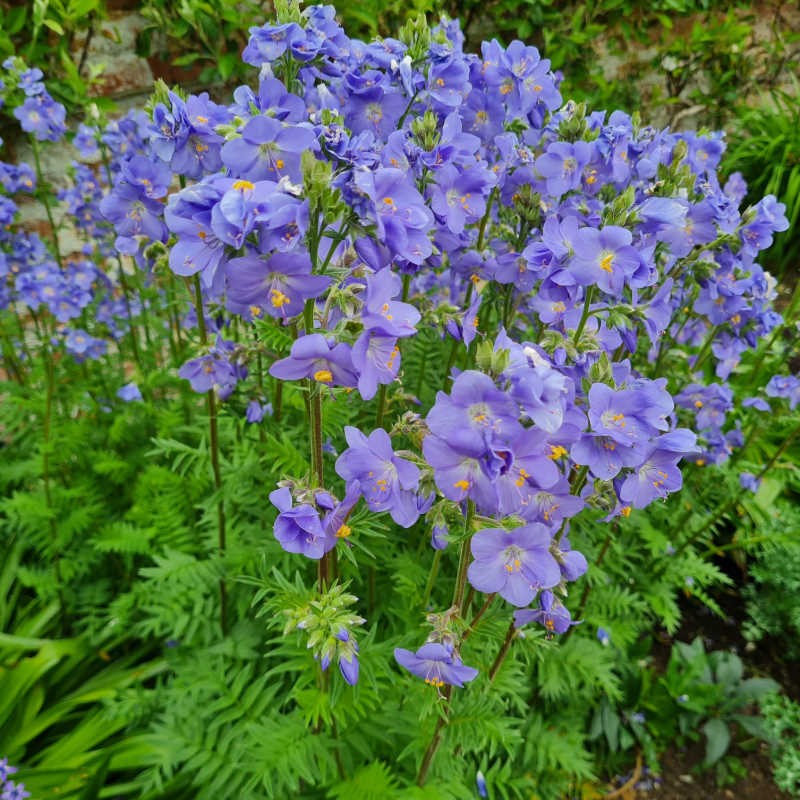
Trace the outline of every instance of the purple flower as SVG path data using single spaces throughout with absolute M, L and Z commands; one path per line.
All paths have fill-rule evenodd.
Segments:
M 265 25 L 261 27 L 253 27 L 249 29 L 250 39 L 242 54 L 242 58 L 245 63 L 260 67 L 265 63 L 271 62 L 283 55 L 290 46 L 305 40 L 306 32 L 297 24 L 293 22 L 279 25 Z
M 600 627 L 597 630 L 597 638 L 603 646 L 609 646 L 611 641 L 611 637 L 609 633 L 604 628 Z
M 461 373 L 454 382 L 449 396 L 442 392 L 437 393 L 436 403 L 429 413 L 426 420 L 431 433 L 446 441 L 450 447 L 462 454 L 477 457 L 485 454 L 487 448 L 486 440 L 492 433 L 512 438 L 522 433 L 518 420 L 518 410 L 514 401 L 498 389 L 490 377 L 473 369 Z
M 229 260 L 227 267 L 228 288 L 227 293 L 229 309 L 248 318 L 259 317 L 264 312 L 275 318 L 288 319 L 301 313 L 306 300 L 319 297 L 330 284 L 330 278 L 311 274 L 312 266 L 309 256 L 304 253 L 275 253 L 270 257 L 246 256 Z
M 272 405 L 269 403 L 263 403 L 258 400 L 251 400 L 248 404 L 245 415 L 246 421 L 251 424 L 261 423 L 265 415 L 272 415 Z
M 389 436 L 383 429 L 376 429 L 368 437 L 354 427 L 345 426 L 345 434 L 349 447 L 336 461 L 336 472 L 347 481 L 359 481 L 361 492 L 370 510 L 377 512 L 388 511 L 398 525 L 407 528 L 414 524 L 419 516 L 416 495 L 420 474 L 418 467 L 410 462 L 395 455 Z
M 126 402 L 142 401 L 142 395 L 138 387 L 135 383 L 128 383 L 120 388 L 117 392 L 117 397 Z
M 589 391 L 589 420 L 595 433 L 609 437 L 619 444 L 630 446 L 647 441 L 653 435 L 669 427 L 665 417 L 672 411 L 673 404 L 671 396 L 653 381 L 639 387 L 615 391 L 605 384 L 595 383 Z
M 416 325 L 420 319 L 420 314 L 414 306 L 408 303 L 391 300 L 401 292 L 401 278 L 388 267 L 373 274 L 366 279 L 367 286 L 362 319 L 365 329 L 374 331 L 398 338 L 411 336 L 416 333 Z
M 202 182 L 187 187 L 169 197 L 164 213 L 166 223 L 171 231 L 176 234 L 177 240 L 170 250 L 169 259 L 170 269 L 178 275 L 187 276 L 200 272 L 205 286 L 210 288 L 214 284 L 217 271 L 224 257 L 224 245 L 211 227 L 212 210 L 219 202 L 224 192 L 232 184 L 228 178 L 215 181 Z
M 372 201 L 376 225 L 376 238 L 394 254 L 414 264 L 421 264 L 432 252 L 432 246 L 427 234 L 433 224 L 433 217 L 416 188 L 410 184 L 406 173 L 398 169 L 380 168 L 376 170 L 357 171 L 354 181 L 357 189 Z
M 66 113 L 64 106 L 54 101 L 52 97 L 44 90 L 40 93 L 26 98 L 23 104 L 14 109 L 13 113 L 19 122 L 23 131 L 33 134 L 38 141 L 58 141 L 66 131 L 65 119 Z
M 396 661 L 402 666 L 418 677 L 423 678 L 426 684 L 439 688 L 447 684 L 462 688 L 464 683 L 472 681 L 478 674 L 477 669 L 463 665 L 459 656 L 442 644 L 432 642 L 424 645 L 414 653 L 406 649 L 396 648 L 394 652 Z
M 761 481 L 753 474 L 748 472 L 744 472 L 739 475 L 740 486 L 745 489 L 755 494 L 760 489 Z
M 286 174 L 296 181 L 300 176 L 300 154 L 305 151 L 318 149 L 316 137 L 312 129 L 304 126 L 287 124 L 266 116 L 258 116 L 249 120 L 241 131 L 241 136 L 225 143 L 221 151 L 222 161 L 234 174 L 255 181 L 267 179 L 277 181 Z
M 626 228 L 610 225 L 598 230 L 586 227 L 578 230 L 573 241 L 574 255 L 569 265 L 569 274 L 582 286 L 596 285 L 607 294 L 620 296 L 626 282 L 640 266 L 640 258 L 635 248 L 631 246 L 632 234 Z
M 535 168 L 546 180 L 547 192 L 554 197 L 558 197 L 580 186 L 583 168 L 587 165 L 591 157 L 592 151 L 591 145 L 586 142 L 579 141 L 574 144 L 563 142 L 556 142 L 548 145 L 545 154 L 536 159 Z
M 436 524 L 432 526 L 431 539 L 431 547 L 436 550 L 442 550 L 446 549 L 448 542 L 447 538 L 449 531 L 445 524 Z
M 800 378 L 793 375 L 776 375 L 771 378 L 766 387 L 765 391 L 768 397 L 772 397 L 788 399 L 790 410 L 793 410 L 800 402 Z
M 555 587 L 561 581 L 561 571 L 557 561 L 550 552 L 551 531 L 542 524 L 533 523 L 511 531 L 500 529 L 484 529 L 475 534 L 471 541 L 471 550 L 475 560 L 469 565 L 468 578 L 474 588 L 486 594 L 496 592 L 515 606 L 522 607 L 528 605 L 540 590 Z
M 352 354 L 353 365 L 359 376 L 358 381 L 359 392 L 364 400 L 370 400 L 376 395 L 378 385 L 391 384 L 397 376 L 401 361 L 400 351 L 395 337 L 384 335 L 375 330 L 365 330 L 353 345 Z
M 350 348 L 344 343 L 332 344 L 322 334 L 308 334 L 296 340 L 293 344 L 289 356 L 274 363 L 269 371 L 272 376 L 284 380 L 298 380 L 304 378 L 310 378 L 319 383 L 330 386 L 356 387 L 357 381 L 353 366 Z
M 489 172 L 476 167 L 462 171 L 452 164 L 446 164 L 437 171 L 431 198 L 431 207 L 436 214 L 444 220 L 450 231 L 457 234 L 463 233 L 466 223 L 476 221 L 482 217 L 486 207 L 483 194 L 494 182 L 494 176 Z
M 537 622 L 545 627 L 549 635 L 565 633 L 572 625 L 579 624 L 572 621 L 570 611 L 547 589 L 541 593 L 539 600 L 539 607 L 535 609 L 521 609 L 514 612 L 514 623 L 517 628 L 521 627 L 531 622 Z
M 270 500 L 280 511 L 274 526 L 274 535 L 286 552 L 302 554 L 309 558 L 316 560 L 335 547 L 337 540 L 335 535 L 325 530 L 319 516 L 318 510 L 309 504 L 294 505 L 291 491 L 287 488 L 279 488 L 269 494 Z
M 682 475 L 676 464 L 681 456 L 674 453 L 658 449 L 654 449 L 646 458 L 644 462 L 636 468 L 635 472 L 627 477 L 620 488 L 620 499 L 625 503 L 637 508 L 644 508 L 657 498 L 664 498 L 671 492 L 679 490 L 682 486 Z
M 354 638 L 352 638 L 347 630 L 342 629 L 334 637 L 339 641 L 338 652 L 338 664 L 342 675 L 345 681 L 352 686 L 357 684 L 359 675 L 358 645 Z
M 189 380 L 193 390 L 199 393 L 204 393 L 215 389 L 222 400 L 231 393 L 240 379 L 246 377 L 247 371 L 233 362 L 230 358 L 234 345 L 219 338 L 208 354 L 189 361 L 182 365 L 178 372 L 179 377 Z
M 21 783 L 16 785 L 13 781 L 8 781 L 3 788 L 3 792 L 0 796 L 0 800 L 24 800 L 32 795 L 25 790 L 25 785 Z
M 16 773 L 18 771 L 18 767 L 10 766 L 8 762 L 8 757 L 3 757 L 5 758 L 0 759 L 0 784 L 1 784 L 8 780 L 9 775 Z
M 476 782 L 478 793 L 481 798 L 485 798 L 488 797 L 488 790 L 485 778 L 482 771 L 478 770 L 476 774 Z

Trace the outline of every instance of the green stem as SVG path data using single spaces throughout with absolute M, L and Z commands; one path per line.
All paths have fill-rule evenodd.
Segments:
M 497 195 L 497 187 L 494 187 L 491 192 L 487 200 L 485 212 L 480 222 L 478 236 L 476 244 L 476 250 L 480 251 L 483 246 L 484 238 L 487 225 L 491 212 L 494 201 Z
M 423 595 L 422 602 L 423 609 L 427 608 L 435 581 L 438 574 L 443 552 L 442 550 L 436 550 L 434 556 L 431 568 Z
M 617 528 L 614 524 L 609 530 L 606 536 L 600 552 L 594 563 L 595 568 L 599 567 L 602 563 L 607 553 L 611 543 L 613 535 Z M 587 580 L 584 587 L 574 619 L 578 620 L 583 616 L 591 590 L 592 586 Z M 563 637 L 564 642 L 568 639 L 576 626 L 571 626 L 565 633 Z
M 594 286 L 589 286 L 586 290 L 583 310 L 582 315 L 575 333 L 574 344 L 575 342 L 576 347 L 579 343 L 586 324 L 590 315 L 590 307 L 594 293 Z
M 376 428 L 380 428 L 384 427 L 384 418 L 386 406 L 387 384 L 382 384 L 379 389 L 378 394 L 378 400 L 376 418 Z
M 224 505 L 221 493 L 222 489 L 222 482 L 219 452 L 219 442 L 217 412 L 216 396 L 213 388 L 206 393 L 209 419 L 209 431 L 212 469 L 215 489 L 218 495 L 217 508 L 218 534 L 218 548 L 220 556 L 224 556 L 226 549 L 226 525 Z M 199 276 L 195 275 L 193 280 L 194 288 L 194 302 L 202 344 L 204 348 L 208 348 L 208 335 L 205 323 L 202 293 Z M 220 621 L 223 635 L 227 634 L 227 593 L 225 581 L 222 577 L 219 582 L 220 602 Z
M 571 494 L 578 496 L 586 482 L 588 474 L 588 466 L 581 466 L 578 471 L 571 489 Z
M 512 323 L 515 310 L 514 297 L 514 283 L 509 283 L 506 288 L 506 295 L 504 299 L 503 322 L 505 329 L 508 331 Z
M 442 733 L 444 728 L 447 723 L 447 719 L 443 711 L 439 718 L 432 738 L 426 751 L 418 773 L 416 782 L 418 786 L 422 787 L 426 780 L 432 762 L 441 742 Z M 449 707 L 449 703 L 452 692 L 452 686 L 448 685 L 444 692 L 443 698 L 445 710 Z
M 496 596 L 496 593 L 491 593 L 486 596 L 486 600 L 479 610 L 475 615 L 461 638 L 462 644 L 473 633 L 479 621 L 489 608 L 493 602 Z
M 279 379 L 275 378 L 273 408 L 273 415 L 275 422 L 280 422 L 282 417 L 283 393 L 283 382 Z
M 493 682 L 510 650 L 516 632 L 513 616 L 503 642 L 493 663 L 489 671 L 489 683 Z
M 130 288 L 127 282 L 121 258 L 117 257 L 120 279 L 120 283 L 123 293 L 123 297 L 128 318 L 129 331 L 131 342 L 132 352 L 135 361 L 143 377 L 145 372 L 139 348 L 137 331 L 133 320 L 132 307 L 130 299 Z
M 322 404 L 322 394 L 319 385 L 312 379 L 308 379 L 308 408 L 310 427 L 311 483 L 311 488 L 321 488 L 324 484 L 323 459 Z M 324 592 L 326 588 L 330 583 L 330 553 L 325 553 L 318 563 L 318 580 L 320 593 Z
M 698 371 L 705 362 L 708 356 L 711 352 L 712 345 L 722 325 L 715 325 L 712 329 L 706 340 L 698 353 L 696 360 L 692 368 L 693 371 Z
M 456 582 L 454 592 L 452 605 L 458 609 L 460 615 L 464 615 L 464 601 L 468 567 L 471 553 L 470 544 L 472 532 L 472 525 L 476 510 L 474 501 L 468 499 L 467 504 L 467 513 L 465 521 L 464 538 L 461 543 L 459 554 L 459 562 Z
M 49 193 L 50 187 L 46 184 L 41 166 L 39 144 L 35 137 L 31 137 L 31 141 L 37 179 L 38 193 L 44 206 L 50 227 L 55 255 L 60 269 L 63 273 L 64 267 L 58 236 L 58 230 L 53 215 L 51 206 L 49 200 Z

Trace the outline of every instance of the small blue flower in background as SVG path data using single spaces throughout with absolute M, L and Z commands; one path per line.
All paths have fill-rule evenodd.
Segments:
M 0 789 L 3 791 L 0 794 L 0 800 L 23 800 L 30 797 L 30 793 L 26 791 L 23 783 L 16 784 L 12 781 L 8 779 L 10 775 L 17 772 L 17 768 L 9 765 L 7 757 L 0 760 Z
M 3 782 L 7 781 L 9 775 L 13 774 L 17 772 L 17 768 L 9 765 L 8 762 L 8 758 L 0 759 L 0 782 Z
M 756 476 L 748 472 L 744 472 L 739 475 L 739 483 L 742 488 L 748 490 L 754 494 L 758 492 L 761 482 Z
M 597 638 L 603 646 L 609 646 L 611 641 L 611 637 L 609 633 L 603 627 L 599 627 L 597 631 Z
M 127 403 L 129 402 L 142 401 L 142 395 L 136 383 L 131 382 L 121 387 L 117 392 L 117 397 Z
M 488 791 L 487 787 L 486 780 L 481 770 L 479 770 L 476 775 L 476 782 L 479 796 L 483 798 L 488 797 Z

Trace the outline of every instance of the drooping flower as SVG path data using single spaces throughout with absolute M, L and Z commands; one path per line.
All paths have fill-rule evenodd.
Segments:
M 432 642 L 424 645 L 414 653 L 406 649 L 396 648 L 394 652 L 395 658 L 398 663 L 413 674 L 423 679 L 425 683 L 437 688 L 447 685 L 451 685 L 462 688 L 464 683 L 472 681 L 478 674 L 478 670 L 464 665 L 459 656 L 451 649 L 440 643 Z
M 270 492 L 270 500 L 280 511 L 274 526 L 274 535 L 286 552 L 302 554 L 311 559 L 318 560 L 336 545 L 336 536 L 325 530 L 320 519 L 319 512 L 315 507 L 305 502 L 295 506 L 289 488 L 283 487 Z
M 546 590 L 541 593 L 538 607 L 534 609 L 521 609 L 514 612 L 514 624 L 518 629 L 531 622 L 537 622 L 544 626 L 549 635 L 565 633 L 571 626 L 579 623 L 572 621 L 570 611 L 554 595 L 552 591 Z
M 306 377 L 328 386 L 337 386 L 354 387 L 357 383 L 357 378 L 353 369 L 351 350 L 345 343 L 331 343 L 321 334 L 308 334 L 296 340 L 291 347 L 290 356 L 274 363 L 269 371 L 272 376 L 284 380 L 298 380 Z

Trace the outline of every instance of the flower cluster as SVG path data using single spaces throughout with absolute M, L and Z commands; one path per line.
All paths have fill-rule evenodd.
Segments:
M 66 132 L 66 111 L 63 105 L 55 101 L 44 86 L 42 70 L 35 68 L 28 68 L 20 58 L 9 57 L 1 64 L 6 72 L 4 82 L 6 92 L 16 91 L 24 96 L 24 100 L 14 108 L 13 113 L 23 131 L 34 136 L 37 141 L 46 141 L 55 142 L 60 140 Z
M 724 184 L 716 171 L 724 150 L 723 138 L 657 130 L 622 112 L 594 112 L 562 98 L 549 62 L 524 43 L 484 42 L 480 55 L 465 52 L 458 24 L 411 25 L 400 39 L 366 43 L 347 37 L 330 6 L 290 7 L 280 22 L 251 29 L 243 60 L 258 69 L 257 86 L 239 86 L 228 105 L 158 86 L 149 116 L 135 112 L 104 127 L 82 126 L 73 143 L 83 159 L 103 162 L 75 165 L 73 185 L 59 195 L 87 235 L 102 238 L 96 253 L 130 258 L 149 277 L 154 262 L 191 285 L 197 309 L 169 325 L 200 328 L 204 350 L 185 359 L 177 374 L 210 400 L 239 404 L 248 423 L 265 415 L 265 374 L 283 391 L 302 398 L 311 430 L 311 473 L 282 480 L 269 496 L 276 511 L 273 535 L 284 550 L 319 562 L 320 592 L 336 590 L 326 583 L 330 551 L 359 533 L 347 524 L 358 502 L 409 530 L 425 518 L 438 551 L 459 518 L 463 533 L 455 600 L 443 623 L 416 653 L 398 648 L 397 662 L 434 686 L 465 684 L 478 674 L 460 660 L 466 624 L 465 586 L 512 605 L 515 624 L 540 623 L 550 635 L 569 630 L 568 585 L 583 576 L 588 564 L 569 540 L 574 518 L 589 510 L 616 521 L 682 488 L 681 461 L 719 463 L 744 441 L 736 420 L 742 406 L 765 407 L 762 396 L 739 403 L 728 383 L 741 358 L 782 321 L 773 308 L 775 281 L 758 265 L 758 255 L 787 224 L 783 206 L 770 196 L 742 211 L 743 182 L 734 175 Z M 89 310 L 116 340 L 140 311 L 109 275 L 85 259 L 55 259 L 36 236 L 21 241 L 1 232 L 0 302 L 48 309 L 69 352 L 78 360 L 100 356 L 108 344 L 83 325 Z M 58 137 L 59 123 L 35 72 L 13 65 L 13 91 L 26 95 L 16 118 L 37 140 Z M 333 443 L 338 490 L 324 469 L 323 405 L 377 401 L 374 426 L 361 413 Z M 348 684 L 358 679 L 358 651 L 349 620 L 312 639 L 323 670 L 336 658 Z M 433 330 L 448 358 L 427 366 L 413 387 L 403 375 L 411 350 Z M 766 396 L 799 403 L 797 378 L 782 376 L 767 383 Z M 39 176 L 0 168 L 3 186 L 28 191 Z M 11 199 L 0 202 L 0 223 L 13 223 L 16 207 Z M 393 425 L 397 409 L 410 403 L 421 408 Z M 141 399 L 137 387 L 126 385 L 119 396 L 125 402 Z M 304 616 L 294 628 L 314 627 Z
M 319 661 L 322 672 L 326 671 L 333 661 L 337 662 L 342 676 L 348 684 L 354 685 L 358 682 L 359 672 L 359 648 L 354 635 L 354 629 L 362 625 L 366 620 L 351 612 L 350 608 L 358 599 L 354 596 L 346 593 L 338 586 L 332 588 L 321 597 L 287 611 L 288 618 L 284 632 L 301 631 L 307 638 L 307 647 L 314 652 L 315 659 Z

